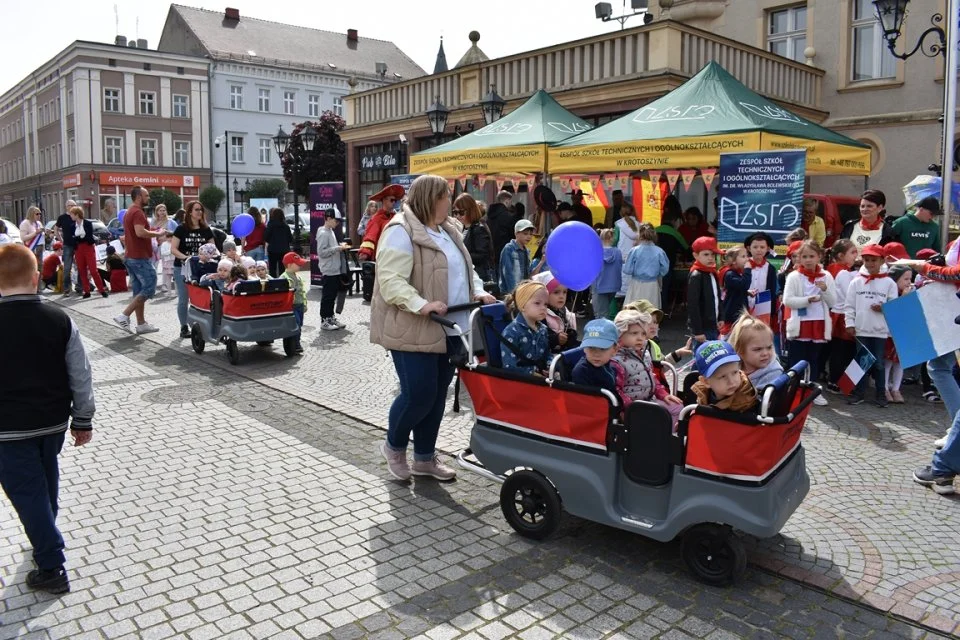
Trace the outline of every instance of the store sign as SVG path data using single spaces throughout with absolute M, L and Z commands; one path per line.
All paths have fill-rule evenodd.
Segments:
M 722 242 L 741 243 L 748 234 L 762 231 L 771 235 L 777 243 L 782 242 L 785 235 L 800 226 L 804 187 L 806 151 L 765 152 L 720 154 L 718 191 L 719 203 L 718 239 Z
M 128 186 L 139 185 L 145 187 L 198 187 L 200 177 L 191 175 L 138 174 L 128 173 L 111 173 L 101 172 L 100 177 L 100 185 L 119 185 Z
M 399 154 L 392 151 L 361 155 L 360 160 L 362 170 L 392 169 L 399 166 Z
M 68 188 L 79 187 L 82 183 L 82 177 L 80 173 L 72 174 L 63 176 L 62 184 L 63 188 L 67 189 Z

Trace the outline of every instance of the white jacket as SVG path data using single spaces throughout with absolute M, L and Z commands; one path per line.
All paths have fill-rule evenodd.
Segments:
M 828 341 L 832 339 L 832 323 L 829 312 L 836 299 L 836 290 L 834 280 L 830 273 L 822 270 L 822 277 L 826 285 L 826 290 L 819 293 L 820 301 L 812 303 L 808 301 L 809 294 L 805 292 L 804 282 L 808 279 L 796 269 L 788 275 L 786 280 L 782 300 L 784 305 L 792 310 L 786 324 L 787 339 L 794 339 L 799 336 L 802 318 L 795 310 L 808 308 L 812 305 L 820 305 L 822 309 L 823 319 L 825 326 L 824 338 Z
M 885 338 L 889 337 L 889 331 L 882 311 L 875 311 L 870 308 L 873 304 L 883 304 L 898 297 L 897 287 L 892 278 L 884 277 L 866 280 L 867 273 L 865 268 L 861 267 L 859 274 L 854 277 L 847 290 L 845 304 L 845 326 L 859 337 Z
M 839 271 L 835 278 L 836 299 L 834 305 L 831 307 L 831 311 L 840 314 L 845 313 L 845 307 L 846 293 L 853 278 L 857 273 L 849 270 Z

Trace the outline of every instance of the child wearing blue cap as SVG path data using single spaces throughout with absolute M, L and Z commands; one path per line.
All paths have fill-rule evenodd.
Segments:
M 718 340 L 704 342 L 696 351 L 695 361 L 700 378 L 691 389 L 696 396 L 698 404 L 735 412 L 749 412 L 755 409 L 757 402 L 757 394 L 749 379 L 741 370 L 741 358 L 729 343 Z
M 587 323 L 584 329 L 583 338 L 581 345 L 584 349 L 584 356 L 574 368 L 572 374 L 572 383 L 606 389 L 619 398 L 616 381 L 617 373 L 611 360 L 616 353 L 618 347 L 619 333 L 614 322 L 607 319 L 596 319 Z

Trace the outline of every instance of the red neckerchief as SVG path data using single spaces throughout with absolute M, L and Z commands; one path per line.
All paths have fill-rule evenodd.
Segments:
M 845 264 L 839 262 L 835 262 L 827 267 L 827 271 L 835 278 L 841 272 L 850 270 Z
M 802 266 L 798 266 L 796 270 L 802 275 L 806 277 L 811 283 L 815 282 L 817 278 L 821 277 L 824 273 L 818 263 L 816 270 L 812 273 L 807 270 Z
M 751 258 L 749 262 L 751 269 L 755 269 L 764 267 L 768 263 L 765 257 L 758 263 Z
M 719 269 L 717 273 L 717 277 L 720 282 L 723 282 L 725 277 L 726 273 L 732 269 L 730 266 L 725 265 Z
M 880 230 L 883 224 L 883 220 L 878 216 L 874 224 L 867 224 L 861 216 L 859 224 L 863 230 L 872 231 Z
M 889 275 L 885 273 L 880 273 L 873 275 L 861 273 L 860 275 L 866 280 L 864 281 L 868 283 L 872 280 L 875 280 L 885 278 Z
M 716 279 L 718 279 L 718 274 L 716 266 L 706 266 L 695 260 L 693 264 L 690 269 L 691 273 L 696 271 L 710 274 Z

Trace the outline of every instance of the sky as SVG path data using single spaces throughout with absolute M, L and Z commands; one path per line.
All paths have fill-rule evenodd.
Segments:
M 491 0 L 468 2 L 461 0 L 363 0 L 358 2 L 285 0 L 256 1 L 240 0 L 181 0 L 181 4 L 219 11 L 230 5 L 245 16 L 344 33 L 349 28 L 358 29 L 359 35 L 392 41 L 426 71 L 432 72 L 441 35 L 448 63 L 452 67 L 469 47 L 468 33 L 475 29 L 482 35 L 478 45 L 491 59 L 619 29 L 617 21 L 604 23 L 594 18 L 594 0 Z M 112 43 L 117 34 L 147 39 L 151 49 L 156 47 L 170 4 L 159 0 L 3 0 L 4 34 L 0 42 L 0 95 L 75 40 L 85 40 Z M 622 13 L 620 1 L 612 0 L 616 15 Z M 627 26 L 640 26 L 640 18 L 633 18 Z

